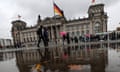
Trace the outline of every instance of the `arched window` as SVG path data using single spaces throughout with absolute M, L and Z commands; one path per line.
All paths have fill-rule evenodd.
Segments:
M 98 23 L 95 23 L 94 29 L 95 33 L 99 33 L 100 31 L 100 23 L 96 22 Z

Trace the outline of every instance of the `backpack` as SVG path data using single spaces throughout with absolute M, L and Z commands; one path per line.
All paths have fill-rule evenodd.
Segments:
M 45 29 L 44 35 L 47 41 L 49 41 L 48 35 L 48 31 L 46 30 Z

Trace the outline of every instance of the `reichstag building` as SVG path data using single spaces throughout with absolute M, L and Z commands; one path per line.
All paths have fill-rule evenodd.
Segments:
M 48 29 L 49 37 L 49 39 L 53 40 L 57 39 L 57 41 L 60 41 L 62 37 L 60 36 L 60 32 L 65 31 L 65 32 L 69 32 L 71 38 L 72 37 L 77 36 L 77 37 L 82 35 L 89 34 L 94 34 L 102 32 L 106 32 L 107 30 L 107 22 L 108 18 L 107 14 L 104 10 L 104 4 L 97 4 L 93 5 L 90 5 L 88 9 L 88 17 L 86 18 L 81 18 L 73 20 L 66 20 L 66 19 L 63 15 L 62 17 L 60 16 L 48 17 L 43 20 L 42 21 L 40 16 L 39 14 L 38 19 L 35 25 L 31 27 L 27 27 L 27 26 L 26 22 L 19 20 L 12 21 L 12 26 L 11 30 L 13 39 L 15 45 L 21 45 L 19 46 L 29 47 L 36 44 L 38 39 L 37 34 L 37 30 L 40 26 L 41 25 L 42 25 Z

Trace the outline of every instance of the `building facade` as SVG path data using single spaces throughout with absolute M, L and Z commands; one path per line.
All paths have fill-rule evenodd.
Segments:
M 32 27 L 27 27 L 26 24 L 27 26 L 26 22 L 19 20 L 13 21 L 12 24 L 12 34 L 13 40 L 15 45 L 20 46 L 29 46 L 36 45 L 38 39 L 37 34 L 37 32 L 36 34 L 38 28 L 42 25 L 48 29 L 49 37 L 49 39 L 54 40 L 60 41 L 59 40 L 61 39 L 60 32 L 64 31 L 69 33 L 71 37 L 74 36 L 79 36 L 87 34 L 93 34 L 102 32 L 106 32 L 107 30 L 107 23 L 108 17 L 106 12 L 105 14 L 104 8 L 104 4 L 98 4 L 94 5 L 91 5 L 88 10 L 88 17 L 86 18 L 82 18 L 73 20 L 69 20 L 69 21 L 63 16 L 64 17 L 56 16 L 52 17 L 48 17 L 43 20 L 41 20 L 40 14 L 38 17 L 37 24 Z
M 12 39 L 0 39 L 0 48 L 12 48 L 13 47 L 13 43 Z

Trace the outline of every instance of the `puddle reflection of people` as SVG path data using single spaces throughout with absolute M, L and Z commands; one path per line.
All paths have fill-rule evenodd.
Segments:
M 64 60 L 68 59 L 68 55 L 66 51 L 65 51 L 62 57 L 63 61 Z
M 45 31 L 44 31 L 45 43 L 44 41 L 45 51 L 45 55 L 44 53 L 45 56 L 45 60 L 49 60 L 49 54 L 48 43 L 49 41 L 47 28 L 44 28 Z
M 37 46 L 39 47 L 39 45 L 41 41 L 42 38 L 45 48 L 45 50 L 44 57 L 43 57 L 41 53 L 40 53 L 43 58 L 45 58 L 45 60 L 48 56 L 47 57 L 48 53 L 48 41 L 49 41 L 47 28 L 42 26 L 42 24 L 39 29 L 37 31 L 38 38 L 38 42 Z
M 68 32 L 66 35 L 66 38 L 68 46 L 67 50 L 69 57 L 70 55 L 70 45 L 69 47 L 70 43 L 70 37 Z

